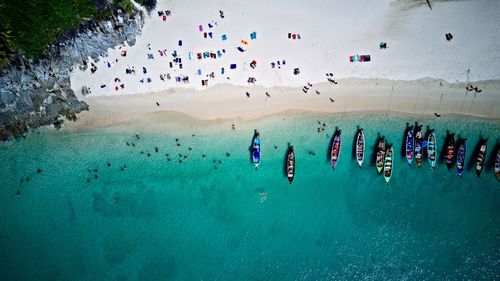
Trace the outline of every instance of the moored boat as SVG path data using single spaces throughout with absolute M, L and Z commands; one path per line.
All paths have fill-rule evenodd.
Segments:
M 383 138 L 380 138 L 377 149 L 376 161 L 376 165 L 377 171 L 379 174 L 381 173 L 384 165 L 385 155 L 385 137 L 381 137 Z
M 360 129 L 360 130 L 358 133 L 356 140 L 356 158 L 359 166 L 361 169 L 364 158 L 365 144 L 365 139 L 363 131 L 363 129 Z
M 427 154 L 428 160 L 432 168 L 435 168 L 436 162 L 436 138 L 434 132 L 434 128 L 430 133 L 428 137 L 427 148 Z
M 287 176 L 290 184 L 291 184 L 294 178 L 295 170 L 295 155 L 294 151 L 293 146 L 291 146 L 288 148 L 286 164 L 287 166 Z
M 482 140 L 480 145 L 476 161 L 476 175 L 480 178 L 481 173 L 484 167 L 484 164 L 486 155 L 487 145 L 487 140 Z
M 423 148 L 422 146 L 423 140 L 421 127 L 417 127 L 415 130 L 415 159 L 418 167 L 420 168 L 421 166 L 422 161 L 423 157 Z
M 339 159 L 341 148 L 341 133 L 339 130 L 334 136 L 333 140 L 332 140 L 331 159 L 332 165 L 332 169 L 334 169 Z
M 497 156 L 495 160 L 495 176 L 497 179 L 497 181 L 500 181 L 500 147 L 497 152 Z
M 447 144 L 446 145 L 445 158 L 447 167 L 449 171 L 450 171 L 455 161 L 455 151 L 456 147 L 455 145 L 454 134 L 452 134 L 448 136 Z
M 499 148 L 496 155 L 495 163 L 494 174 L 497 180 L 500 180 L 500 148 Z
M 459 141 L 457 153 L 457 159 L 456 163 L 457 171 L 457 175 L 461 177 L 464 169 L 466 153 L 466 139 Z
M 386 184 L 389 184 L 390 179 L 391 180 L 393 168 L 394 167 L 393 158 L 393 149 L 392 145 L 390 145 L 387 150 L 386 152 L 384 164 L 384 176 Z
M 252 161 L 255 166 L 255 167 L 257 170 L 260 163 L 260 159 L 261 157 L 260 150 L 261 146 L 260 135 L 258 131 L 256 130 L 255 129 L 252 142 L 252 146 L 251 151 Z
M 414 134 L 413 129 L 414 128 L 410 127 L 407 132 L 406 135 L 406 156 L 408 164 L 411 166 L 414 156 Z

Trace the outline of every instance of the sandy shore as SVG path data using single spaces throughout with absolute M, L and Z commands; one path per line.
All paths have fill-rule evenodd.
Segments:
M 451 84 L 443 81 L 428 79 L 413 81 L 395 81 L 376 79 L 348 79 L 339 81 L 339 84 L 324 83 L 313 85 L 305 94 L 302 88 L 287 88 L 277 87 L 269 88 L 220 85 L 201 91 L 190 89 L 172 89 L 158 93 L 114 96 L 81 97 L 90 104 L 90 111 L 81 113 L 75 123 L 67 122 L 66 128 L 72 130 L 126 126 L 141 127 L 161 126 L 162 122 L 170 125 L 189 126 L 190 122 L 201 121 L 239 122 L 243 120 L 252 120 L 287 111 L 299 111 L 319 114 L 372 113 L 388 113 L 395 112 L 415 115 L 432 116 L 437 113 L 443 116 L 451 115 L 470 116 L 492 119 L 500 119 L 500 81 L 484 81 L 473 84 L 483 90 L 476 95 L 465 90 L 465 83 Z M 247 91 L 251 97 L 245 96 Z M 267 91 L 271 97 L 265 96 Z

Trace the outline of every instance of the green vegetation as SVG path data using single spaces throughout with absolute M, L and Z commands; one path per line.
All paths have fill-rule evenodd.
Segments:
M 29 58 L 35 58 L 41 55 L 44 51 L 47 45 L 54 41 L 55 37 L 69 30 L 78 26 L 84 20 L 93 18 L 102 19 L 110 16 L 112 12 L 110 9 L 104 10 L 99 10 L 94 2 L 105 2 L 105 0 L 10 0 L 0 4 L 0 67 L 5 66 L 8 62 L 12 54 L 21 49 Z M 132 5 L 131 0 L 114 0 L 114 5 L 128 12 L 132 12 Z

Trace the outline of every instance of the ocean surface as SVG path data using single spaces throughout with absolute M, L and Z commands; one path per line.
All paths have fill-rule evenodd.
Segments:
M 290 113 L 238 124 L 234 133 L 229 125 L 209 129 L 198 126 L 176 131 L 152 132 L 121 129 L 104 129 L 75 132 L 39 130 L 21 140 L 0 145 L 0 280 L 341 280 L 500 280 L 500 183 L 495 180 L 491 166 L 493 149 L 500 137 L 499 122 L 467 118 L 428 118 L 400 115 L 319 116 Z M 465 176 L 457 177 L 455 168 L 449 173 L 441 159 L 433 171 L 425 158 L 422 168 L 409 167 L 401 152 L 406 124 L 422 123 L 424 131 L 435 127 L 439 160 L 447 130 L 467 139 L 468 149 Z M 378 136 L 384 136 L 395 148 L 395 170 L 389 186 L 376 172 L 371 156 Z M 474 173 L 472 156 L 480 137 L 488 138 L 487 168 L 479 180 Z M 343 138 L 341 155 L 335 171 L 331 169 L 328 150 L 331 137 L 336 128 L 341 129 Z M 364 165 L 360 170 L 353 156 L 353 145 L 357 128 L 364 128 L 367 146 Z M 261 132 L 262 162 L 257 171 L 250 162 L 249 150 L 254 128 Z M 294 146 L 297 160 L 295 181 L 290 185 L 284 173 L 285 152 L 289 144 Z

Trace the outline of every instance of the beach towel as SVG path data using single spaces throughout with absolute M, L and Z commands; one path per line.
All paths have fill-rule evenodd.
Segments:
M 236 69 L 237 65 L 235 64 L 231 64 L 230 67 L 230 69 Z
M 241 43 L 244 45 L 248 45 L 248 41 L 244 40 L 241 40 Z
M 221 36 L 222 41 L 228 40 L 227 39 L 227 34 L 226 36 L 225 34 Z
M 239 47 L 236 48 L 241 52 L 245 52 L 245 50 L 243 48 Z
M 203 32 L 203 26 L 201 25 L 199 25 L 199 31 L 202 32 Z
M 179 40 L 178 42 L 178 46 L 182 46 L 182 40 Z
M 250 39 L 253 40 L 257 39 L 256 38 L 256 32 L 252 32 L 250 35 Z

